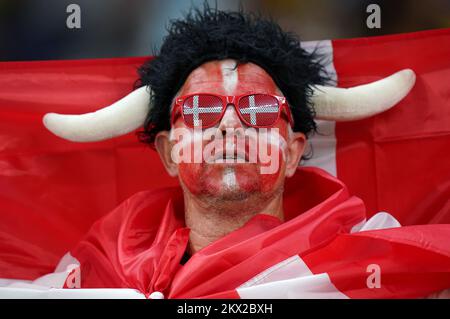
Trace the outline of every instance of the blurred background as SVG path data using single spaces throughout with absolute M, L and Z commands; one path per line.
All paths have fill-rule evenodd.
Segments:
M 181 17 L 193 6 L 202 6 L 204 0 L 68 0 L 0 0 L 0 61 L 98 58 L 153 55 L 160 46 L 166 33 L 166 28 L 170 20 Z M 371 36 L 450 27 L 450 0 L 369 1 L 363 0 L 238 0 L 209 1 L 211 6 L 226 10 L 237 10 L 240 5 L 247 11 L 257 12 L 275 18 L 284 29 L 297 33 L 302 40 L 315 40 Z M 74 3 L 81 7 L 81 29 L 69 29 L 66 25 L 66 20 L 70 13 L 66 13 L 67 5 Z M 381 29 L 371 29 L 366 26 L 366 19 L 371 14 L 366 12 L 367 5 L 377 3 L 381 9 Z

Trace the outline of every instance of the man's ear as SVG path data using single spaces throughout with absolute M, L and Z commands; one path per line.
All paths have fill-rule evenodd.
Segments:
M 171 153 L 172 149 L 172 144 L 170 140 L 170 131 L 160 131 L 155 138 L 155 147 L 157 151 L 166 170 L 170 176 L 174 177 L 178 175 L 178 165 L 172 159 Z
M 299 132 L 291 132 L 287 145 L 286 167 L 285 176 L 289 177 L 293 176 L 299 165 L 300 161 L 305 149 L 306 143 L 306 137 L 303 133 Z

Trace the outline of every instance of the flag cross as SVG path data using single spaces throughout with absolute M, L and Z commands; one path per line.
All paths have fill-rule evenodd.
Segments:
M 255 100 L 255 96 L 251 95 L 250 97 L 249 95 L 249 107 L 240 109 L 241 114 L 250 114 L 250 122 L 252 125 L 256 125 L 256 114 L 259 113 L 277 113 L 279 109 L 277 107 L 266 105 L 260 106 L 256 106 Z
M 199 114 L 204 113 L 221 113 L 222 111 L 222 107 L 199 107 L 199 97 L 200 96 L 196 95 L 193 98 L 193 107 L 191 108 L 184 108 L 184 113 L 185 115 L 189 114 L 193 114 L 193 116 L 194 126 L 199 126 L 200 124 L 199 118 Z

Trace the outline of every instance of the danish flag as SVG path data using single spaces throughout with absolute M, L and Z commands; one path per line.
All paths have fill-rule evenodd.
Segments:
M 0 74 L 0 297 L 159 298 L 221 297 L 240 298 L 372 298 L 419 297 L 435 293 L 447 298 L 450 284 L 450 147 L 450 28 L 387 36 L 302 43 L 307 50 L 317 49 L 330 57 L 326 68 L 341 88 L 374 81 L 404 68 L 413 69 L 417 76 L 416 85 L 407 97 L 391 110 L 371 118 L 354 122 L 319 122 L 319 133 L 310 139 L 314 158 L 302 164 L 301 175 L 303 180 L 290 188 L 294 191 L 309 180 L 312 184 L 318 177 L 322 181 L 319 186 L 330 194 L 326 198 L 339 208 L 323 211 L 321 204 L 295 222 L 304 235 L 295 237 L 285 225 L 276 225 L 274 221 L 256 219 L 244 228 L 261 240 L 238 241 L 248 236 L 238 231 L 226 239 L 241 244 L 246 255 L 263 256 L 241 260 L 247 267 L 226 269 L 228 257 L 223 251 L 218 260 L 200 255 L 188 261 L 196 269 L 210 269 L 209 278 L 193 272 L 175 276 L 170 284 L 156 275 L 147 288 L 112 287 L 99 290 L 87 281 L 82 254 L 73 248 L 84 238 L 94 223 L 111 212 L 123 210 L 129 198 L 148 200 L 148 193 L 160 188 L 178 186 L 177 180 L 167 176 L 156 152 L 137 142 L 134 133 L 104 142 L 77 144 L 61 140 L 45 130 L 41 120 L 46 112 L 73 113 L 91 112 L 118 99 L 131 91 L 136 77 L 135 69 L 145 61 L 146 57 L 68 61 L 1 62 Z M 284 245 L 285 253 L 277 256 L 277 249 L 268 249 L 275 237 L 265 237 L 275 229 L 284 229 L 275 245 Z M 300 204 L 291 193 L 286 205 L 295 208 Z M 309 247 L 320 238 L 328 238 L 321 246 Z M 300 241 L 305 248 L 295 252 L 290 249 Z M 307 204 L 314 199 L 303 197 Z M 261 224 L 268 228 L 261 233 Z

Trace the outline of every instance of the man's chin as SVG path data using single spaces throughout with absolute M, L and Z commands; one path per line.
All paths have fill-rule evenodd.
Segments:
M 235 201 L 244 200 L 250 197 L 258 197 L 263 189 L 265 189 L 270 192 L 270 186 L 265 184 L 263 188 L 264 178 L 259 172 L 260 166 L 254 163 L 215 163 L 211 164 L 207 163 L 202 163 L 194 166 L 184 167 L 180 175 L 185 188 L 193 195 L 204 198 L 208 198 L 226 201 Z
M 218 194 L 211 194 L 215 199 L 216 200 L 220 201 L 229 202 L 242 201 L 252 196 L 252 194 L 236 190 L 232 190 L 224 189 L 223 191 Z

